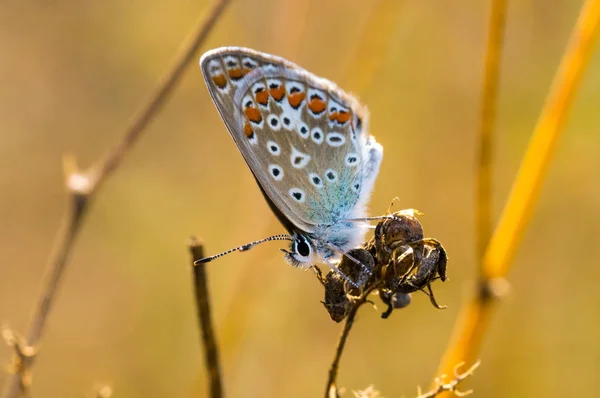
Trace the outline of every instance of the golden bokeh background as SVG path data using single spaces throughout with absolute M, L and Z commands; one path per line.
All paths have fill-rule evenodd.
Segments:
M 434 376 L 460 307 L 476 280 L 474 221 L 477 133 L 489 4 L 482 1 L 318 1 L 234 0 L 202 49 L 239 44 L 287 58 L 357 94 L 371 109 L 371 131 L 384 147 L 384 159 L 370 205 L 372 215 L 384 213 L 393 197 L 399 196 L 401 207 L 421 209 L 426 235 L 441 240 L 450 254 L 449 281 L 433 285 L 439 302 L 449 306 L 444 312 L 433 308 L 424 294 L 413 294 L 413 303 L 384 321 L 378 316 L 382 309 L 362 308 L 342 359 L 339 385 L 358 390 L 373 384 L 387 397 L 414 396 L 418 385 L 427 386 Z M 113 385 L 116 397 L 205 397 L 206 383 L 194 307 L 187 240 L 192 233 L 203 238 L 210 253 L 284 231 L 270 211 L 209 98 L 198 66 L 191 65 L 173 96 L 93 202 L 73 252 L 43 340 L 31 392 L 32 396 L 91 396 L 99 382 Z M 8 0 L 0 11 L 0 321 L 24 333 L 67 198 L 60 164 L 63 154 L 74 154 L 81 166 L 89 166 L 118 141 L 130 115 L 151 91 L 199 16 L 206 14 L 209 2 L 128 1 L 34 2 Z M 468 385 L 481 397 L 570 397 L 594 393 L 600 368 L 600 290 L 596 287 L 600 272 L 600 112 L 600 52 L 596 51 L 586 72 L 536 210 L 509 276 L 511 290 L 497 312 L 481 353 L 482 365 Z M 227 395 L 233 397 L 321 397 L 341 325 L 333 323 L 320 303 L 323 291 L 312 274 L 286 266 L 275 242 L 211 263 L 208 270 Z M 532 1 L 509 2 L 494 153 L 494 212 L 499 215 L 583 1 Z M 8 364 L 10 349 L 0 345 L 0 360 Z

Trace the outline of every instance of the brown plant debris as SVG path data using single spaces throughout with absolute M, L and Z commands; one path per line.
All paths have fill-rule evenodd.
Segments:
M 447 279 L 447 266 L 448 256 L 443 246 L 438 240 L 431 238 L 424 238 L 423 229 L 417 218 L 421 213 L 416 210 L 410 209 L 396 212 L 381 219 L 375 229 L 374 236 L 362 248 L 350 250 L 347 254 L 360 262 L 373 272 L 369 276 L 365 269 L 345 256 L 338 265 L 339 270 L 351 279 L 360 282 L 361 288 L 350 286 L 338 272 L 330 271 L 324 278 L 319 270 L 315 269 L 317 276 L 324 286 L 325 296 L 323 303 L 331 318 L 336 322 L 340 322 L 346 318 L 354 305 L 364 302 L 364 295 L 377 291 L 382 302 L 388 306 L 382 314 L 382 318 L 388 318 L 394 309 L 403 308 L 410 304 L 412 292 L 422 291 L 429 297 L 434 307 L 441 309 L 447 308 L 438 304 L 430 284 L 439 279 L 443 281 Z

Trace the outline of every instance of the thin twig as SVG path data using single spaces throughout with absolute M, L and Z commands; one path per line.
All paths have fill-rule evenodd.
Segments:
M 556 145 L 560 137 L 573 99 L 590 58 L 600 22 L 600 0 L 587 0 L 581 10 L 579 18 L 571 34 L 570 40 L 535 128 L 532 137 L 499 222 L 486 249 L 483 259 L 483 269 L 489 292 L 493 292 L 498 286 L 503 287 L 502 281 L 509 269 L 526 227 L 530 220 L 536 203 L 550 162 L 555 152 Z M 487 330 L 493 311 L 495 301 L 481 300 L 482 294 L 473 296 L 465 305 L 455 326 L 452 338 L 440 365 L 440 373 L 449 372 L 455 363 L 465 360 L 470 361 L 476 354 Z
M 199 325 L 201 332 L 202 342 L 205 352 L 205 363 L 208 374 L 209 382 L 210 398 L 221 398 L 223 395 L 222 383 L 218 348 L 213 330 L 211 312 L 210 299 L 206 279 L 206 268 L 205 264 L 199 264 L 195 266 L 193 262 L 204 257 L 204 249 L 202 244 L 193 237 L 190 240 L 189 247 L 192 258 L 192 265 L 194 276 L 194 285 Z
M 14 345 L 15 351 L 11 363 L 12 374 L 7 380 L 3 394 L 3 398 L 14 398 L 24 393 L 29 383 L 33 364 L 57 290 L 61 281 L 74 241 L 81 226 L 90 201 L 106 179 L 119 165 L 148 124 L 156 115 L 181 77 L 186 65 L 193 59 L 196 52 L 222 13 L 229 0 L 217 0 L 207 17 L 201 20 L 192 32 L 191 39 L 186 42 L 176 57 L 173 65 L 159 82 L 157 87 L 134 115 L 119 142 L 96 166 L 84 171 L 79 171 L 73 158 L 66 158 L 64 168 L 66 185 L 69 195 L 69 204 L 57 233 L 53 247 L 45 268 L 45 274 L 38 300 L 36 304 L 25 343 Z
M 344 324 L 344 327 L 338 341 L 334 357 L 329 370 L 325 394 L 325 398 L 339 398 L 336 382 L 339 368 L 339 364 L 346 342 L 355 320 L 358 310 L 367 300 L 368 295 L 378 287 L 376 286 L 372 286 L 361 295 L 354 303 L 348 314 Z

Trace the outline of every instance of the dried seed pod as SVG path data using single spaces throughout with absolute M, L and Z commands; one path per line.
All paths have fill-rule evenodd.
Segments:
M 427 287 L 430 283 L 439 278 L 444 282 L 447 278 L 446 274 L 447 260 L 447 254 L 440 242 L 434 239 L 424 239 L 426 254 L 420 263 L 415 268 L 413 273 L 405 278 L 404 282 L 398 285 L 396 291 L 406 293 L 410 293 Z
M 350 299 L 346 293 L 345 286 L 345 281 L 338 273 L 331 271 L 326 276 L 323 283 L 325 290 L 325 300 L 321 302 L 324 305 L 332 320 L 339 323 L 347 316 L 352 304 Z
M 421 214 L 416 211 L 401 211 L 393 214 L 394 217 L 385 219 L 378 224 L 375 230 L 374 237 L 369 245 L 372 253 L 374 253 L 379 264 L 388 264 L 391 260 L 395 249 L 406 244 L 410 245 L 415 251 L 415 256 L 420 259 L 423 248 L 422 244 L 423 234 L 423 229 L 415 214 Z
M 334 322 L 340 322 L 347 316 L 352 304 L 352 297 L 360 294 L 361 290 L 348 285 L 343 277 L 336 272 L 332 270 L 326 275 L 323 283 L 325 288 L 325 300 L 322 302 Z M 369 274 L 366 269 L 373 271 L 375 262 L 370 253 L 364 249 L 353 249 L 346 254 L 361 262 L 364 266 L 357 264 L 344 255 L 337 268 L 353 281 L 357 281 L 359 285 L 365 287 L 369 278 Z
M 366 302 L 366 294 L 372 291 L 378 291 L 381 299 L 388 309 L 381 316 L 386 319 L 395 308 L 404 308 L 411 303 L 411 292 L 422 291 L 429 296 L 432 303 L 436 308 L 446 308 L 437 304 L 430 284 L 438 279 L 447 280 L 447 254 L 440 242 L 435 239 L 423 237 L 423 229 L 416 216 L 422 214 L 415 210 L 403 210 L 384 218 L 376 226 L 374 235 L 363 249 L 355 249 L 348 252 L 337 266 L 340 272 L 361 287 L 357 288 L 347 282 L 343 276 L 331 270 L 324 279 L 318 272 L 319 279 L 325 287 L 325 299 L 323 303 L 333 321 L 339 322 L 346 318 L 353 307 Z

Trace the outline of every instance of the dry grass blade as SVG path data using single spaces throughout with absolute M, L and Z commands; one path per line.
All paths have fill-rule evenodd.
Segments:
M 186 42 L 176 57 L 174 65 L 166 73 L 148 99 L 133 116 L 120 141 L 97 165 L 88 170 L 79 171 L 73 158 L 66 158 L 64 167 L 66 184 L 70 199 L 70 202 L 56 236 L 52 251 L 45 267 L 45 275 L 26 338 L 23 343 L 13 345 L 15 353 L 11 361 L 11 374 L 4 387 L 3 397 L 12 398 L 23 394 L 30 383 L 33 364 L 57 290 L 62 278 L 75 239 L 80 228 L 89 203 L 104 181 L 119 165 L 149 123 L 156 115 L 180 79 L 186 66 L 188 65 L 229 2 L 228 0 L 218 0 L 207 16 L 201 20 L 192 33 L 191 40 Z
M 523 232 L 531 217 L 557 143 L 561 135 L 573 98 L 589 60 L 598 31 L 597 27 L 600 17 L 600 0 L 588 0 L 583 6 L 577 23 L 571 35 L 569 44 L 544 105 L 511 192 L 499 222 L 487 248 L 483 261 L 487 278 L 504 277 L 511 263 L 518 245 L 522 238 Z
M 524 229 L 530 219 L 541 189 L 542 183 L 567 116 L 573 97 L 592 52 L 593 45 L 597 35 L 597 28 L 600 17 L 600 0 L 588 0 L 583 7 L 558 71 L 535 129 L 501 218 L 488 246 L 483 259 L 483 269 L 485 280 L 489 283 L 502 278 L 508 270 L 517 247 L 521 240 Z M 466 304 L 455 327 L 454 335 L 441 363 L 440 373 L 451 371 L 453 364 L 464 360 L 469 361 L 477 352 L 487 328 L 493 307 L 491 300 L 487 300 L 485 295 L 478 294 Z M 487 289 L 488 293 L 494 289 Z

